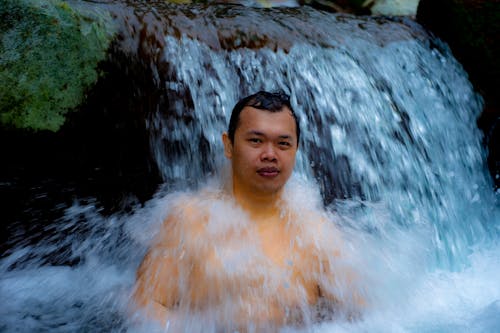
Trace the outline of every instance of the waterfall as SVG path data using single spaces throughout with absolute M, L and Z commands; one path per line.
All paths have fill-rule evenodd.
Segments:
M 173 80 L 164 82 L 166 88 L 184 96 L 189 95 L 191 107 L 182 104 L 174 108 L 174 114 L 160 110 L 152 116 L 150 126 L 155 157 L 165 180 L 201 180 L 206 174 L 221 169 L 222 149 L 220 135 L 226 128 L 232 107 L 240 97 L 261 90 L 281 90 L 291 95 L 293 106 L 300 118 L 303 133 L 296 172 L 319 182 L 325 201 L 348 198 L 380 203 L 390 211 L 396 224 L 408 226 L 427 224 L 432 226 L 437 258 L 441 264 L 454 266 L 454 261 L 466 254 L 469 246 L 495 232 L 495 227 L 486 223 L 489 213 L 482 208 L 495 206 L 490 180 L 485 170 L 485 152 L 481 145 L 482 135 L 477 128 L 476 120 L 482 109 L 482 100 L 473 90 L 465 73 L 445 45 L 437 40 L 421 38 L 422 32 L 395 25 L 390 27 L 398 37 L 393 41 L 370 40 L 366 33 L 374 26 L 355 27 L 356 20 L 352 19 L 349 35 L 343 25 L 336 25 L 335 17 L 322 16 L 322 23 L 330 27 L 327 47 L 301 42 L 284 51 L 265 48 L 256 50 L 212 50 L 209 46 L 184 36 L 179 39 L 166 36 L 163 56 L 171 68 Z M 186 125 L 185 114 L 192 119 Z
M 0 294 L 4 303 L 0 309 L 0 331 L 112 331 L 133 330 L 127 315 L 128 300 L 135 278 L 134 274 L 151 239 L 167 213 L 164 207 L 187 186 L 193 190 L 204 185 L 209 180 L 224 176 L 225 164 L 220 135 L 226 128 L 232 108 L 239 98 L 260 90 L 287 92 L 299 118 L 302 134 L 294 179 L 289 186 L 295 192 L 320 191 L 322 201 L 351 248 L 354 261 L 373 289 L 372 307 L 358 322 L 322 323 L 306 328 L 316 332 L 354 332 L 375 331 L 419 332 L 494 331 L 500 327 L 500 286 L 496 283 L 500 265 L 499 227 L 500 211 L 485 164 L 486 154 L 475 122 L 482 109 L 482 98 L 475 93 L 464 71 L 445 44 L 429 35 L 412 21 L 372 19 L 328 14 L 308 8 L 262 10 L 254 9 L 228 9 L 226 14 L 221 14 L 223 7 L 213 6 L 203 12 L 197 7 L 187 7 L 166 16 L 165 5 L 157 4 L 153 12 L 169 22 L 151 66 L 156 84 L 167 100 L 148 116 L 151 150 L 167 187 L 131 214 L 101 215 L 93 202 L 77 202 L 46 230 L 46 236 L 36 245 L 21 244 L 0 260 Z M 45 259 L 56 251 L 67 260 L 77 262 L 72 266 L 50 266 Z M 237 37 L 224 41 L 215 25 L 227 22 Z M 248 26 L 257 26 L 260 32 L 256 35 L 249 34 Z M 252 39 L 259 47 L 248 47 Z M 230 24 L 242 24 L 241 31 Z

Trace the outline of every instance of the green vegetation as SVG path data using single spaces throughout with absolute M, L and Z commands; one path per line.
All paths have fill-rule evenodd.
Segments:
M 111 38 L 109 14 L 98 14 L 89 12 L 77 11 L 61 0 L 0 0 L 0 126 L 27 129 L 56 131 L 65 123 L 65 115 L 76 108 L 84 99 L 86 90 L 98 80 L 97 64 L 105 58 Z

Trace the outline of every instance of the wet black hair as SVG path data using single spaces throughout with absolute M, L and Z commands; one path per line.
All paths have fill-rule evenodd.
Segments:
M 259 91 L 259 92 L 241 99 L 233 108 L 228 128 L 228 136 L 231 142 L 234 143 L 235 132 L 238 126 L 241 112 L 247 106 L 271 112 L 278 112 L 282 111 L 284 107 L 287 107 L 290 111 L 295 121 L 296 126 L 297 144 L 298 145 L 300 137 L 300 133 L 299 120 L 290 104 L 290 96 L 282 92 L 273 92 Z

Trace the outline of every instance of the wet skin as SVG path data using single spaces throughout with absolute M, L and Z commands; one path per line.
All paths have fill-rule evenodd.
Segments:
M 223 135 L 225 154 L 231 161 L 233 173 L 233 192 L 238 202 L 244 205 L 248 203 L 258 205 L 255 207 L 247 207 L 251 214 L 262 210 L 262 205 L 269 206 L 275 204 L 293 170 L 298 144 L 296 134 L 295 122 L 291 113 L 286 107 L 280 112 L 270 112 L 249 107 L 245 107 L 240 114 L 240 119 L 234 137 L 234 142 L 231 142 L 226 134 Z
M 298 230 L 288 227 L 286 222 L 280 215 L 283 211 L 283 205 L 280 201 L 284 186 L 292 174 L 298 147 L 295 121 L 289 109 L 285 107 L 279 112 L 270 112 L 246 106 L 241 112 L 238 126 L 235 132 L 234 141 L 230 141 L 226 133 L 222 135 L 226 157 L 231 160 L 232 170 L 233 192 L 234 198 L 243 209 L 249 214 L 254 225 L 253 233 L 257 236 L 263 253 L 276 267 L 284 268 L 289 258 L 294 258 L 294 264 L 291 281 L 287 282 L 291 290 L 299 289 L 304 290 L 308 303 L 314 303 L 318 296 L 317 284 L 304 278 L 301 271 L 309 271 L 313 268 L 307 261 L 307 256 L 303 256 L 298 249 L 290 246 L 292 240 L 299 234 Z M 272 304 L 266 318 L 259 316 L 258 320 L 270 320 L 281 323 L 285 317 L 282 309 L 276 304 Z M 299 304 L 296 293 L 285 290 L 282 286 L 278 292 L 290 305 Z M 256 283 L 254 288 L 259 287 Z
M 305 304 L 314 305 L 321 296 L 329 296 L 321 291 L 321 283 L 315 279 L 324 272 L 321 263 L 329 254 L 323 253 L 312 245 L 313 240 L 303 233 L 304 228 L 311 230 L 321 228 L 320 219 L 312 218 L 308 221 L 301 221 L 302 226 L 288 223 L 295 213 L 282 200 L 283 189 L 293 170 L 298 145 L 294 120 L 288 108 L 274 113 L 246 106 L 242 111 L 233 143 L 224 132 L 223 139 L 225 156 L 231 161 L 233 186 L 231 194 L 226 194 L 216 200 L 231 201 L 248 217 L 249 223 L 244 229 L 228 229 L 214 236 L 208 233 L 207 225 L 210 215 L 200 206 L 187 202 L 168 217 L 138 271 L 134 297 L 137 305 L 153 317 L 164 323 L 168 319 L 175 318 L 179 304 L 189 303 L 192 308 L 202 310 L 226 299 L 238 299 L 232 307 L 236 327 L 243 332 L 248 323 L 280 325 L 292 323 L 295 319 L 288 314 L 289 309 Z M 252 244 L 259 255 L 247 263 L 248 268 L 241 268 L 241 274 L 223 275 L 224 258 L 212 248 L 199 250 L 192 239 L 217 241 L 217 247 L 230 256 L 246 250 L 245 244 Z M 255 267 L 269 272 L 276 279 L 275 290 L 270 293 L 264 282 L 266 275 L 255 273 Z M 185 279 L 189 290 L 179 291 L 179 279 Z M 305 240 L 301 246 L 293 242 L 298 236 Z M 180 245 L 179 234 L 185 239 Z

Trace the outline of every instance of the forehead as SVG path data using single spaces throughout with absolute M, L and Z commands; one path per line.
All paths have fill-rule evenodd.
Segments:
M 279 112 L 272 112 L 247 106 L 242 109 L 239 118 L 238 125 L 236 131 L 246 132 L 249 131 L 257 131 L 264 134 L 273 135 L 271 134 L 281 135 L 296 136 L 296 128 L 295 120 L 290 110 L 286 106 Z

